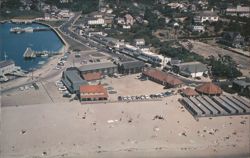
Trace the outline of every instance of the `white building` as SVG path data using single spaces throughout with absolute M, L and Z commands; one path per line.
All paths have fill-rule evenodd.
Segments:
M 61 10 L 58 14 L 59 17 L 62 18 L 69 18 L 71 15 L 69 10 L 65 9 L 63 10 Z
M 203 75 L 208 73 L 208 69 L 207 66 L 199 62 L 185 62 L 187 63 L 182 63 L 174 65 L 174 70 L 178 72 L 180 74 L 187 77 L 191 77 L 196 78 L 194 77 L 199 77 L 203 76 Z
M 235 8 L 227 8 L 226 11 L 226 15 L 235 16 L 246 17 L 250 17 L 250 8 L 249 6 L 245 7 L 239 5 Z
M 135 46 L 144 46 L 145 44 L 145 40 L 143 39 L 135 39 L 134 42 Z
M 192 31 L 197 32 L 204 32 L 205 30 L 204 26 L 202 25 L 192 25 Z
M 150 51 L 140 50 L 139 49 L 139 54 L 141 54 L 137 57 L 140 59 L 146 62 L 148 62 L 157 66 L 161 66 L 159 67 L 164 68 L 167 64 L 167 63 L 171 61 L 171 58 L 167 57 L 165 57 L 162 55 L 156 54 Z
M 89 19 L 87 23 L 89 24 L 87 25 L 104 25 L 105 24 L 105 20 L 102 18 L 91 18 L 93 19 Z
M 202 12 L 197 16 L 194 17 L 194 21 L 196 22 L 200 22 L 202 23 L 206 21 L 213 22 L 217 22 L 219 19 L 219 15 L 218 17 L 217 12 L 211 11 L 204 11 Z

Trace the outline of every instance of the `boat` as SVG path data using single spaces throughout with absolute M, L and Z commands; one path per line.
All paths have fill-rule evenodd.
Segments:
M 28 27 L 23 29 L 25 30 L 23 31 L 28 32 L 33 32 L 33 28 L 32 27 Z
M 41 57 L 48 57 L 48 53 L 44 53 L 46 54 L 42 54 Z
M 20 33 L 24 31 L 22 28 L 18 27 L 13 27 L 15 28 L 11 28 L 10 31 L 10 32 L 15 33 Z

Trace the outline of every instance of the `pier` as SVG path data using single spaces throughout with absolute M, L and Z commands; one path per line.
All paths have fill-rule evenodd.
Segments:
M 14 33 L 18 33 L 31 32 L 46 31 L 50 31 L 51 29 L 50 28 L 40 27 L 33 28 L 31 27 L 22 28 L 18 27 L 13 27 L 15 28 L 11 28 L 10 31 L 10 32 Z

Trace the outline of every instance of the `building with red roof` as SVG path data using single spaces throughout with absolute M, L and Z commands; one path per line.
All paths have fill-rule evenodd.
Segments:
M 107 100 L 108 98 L 108 94 L 106 89 L 101 85 L 83 85 L 81 86 L 80 87 L 80 101 L 96 101 Z
M 149 69 L 147 70 L 142 72 L 143 76 L 146 77 L 151 80 L 158 83 L 163 85 L 167 87 L 179 87 L 184 84 L 183 83 L 181 80 L 174 76 L 169 74 L 156 69 Z
M 194 89 L 190 88 L 186 88 L 186 89 L 181 90 L 183 96 L 189 97 L 194 96 L 198 96 L 199 95 Z
M 200 93 L 202 94 L 211 95 L 218 95 L 222 94 L 222 89 L 218 86 L 212 83 L 213 82 L 207 82 L 209 83 L 204 83 L 204 84 L 197 87 L 196 88 L 195 90 Z
M 90 73 L 87 73 L 82 75 L 85 80 L 88 81 L 94 81 L 102 79 L 103 76 L 102 75 L 100 72 L 94 72 Z

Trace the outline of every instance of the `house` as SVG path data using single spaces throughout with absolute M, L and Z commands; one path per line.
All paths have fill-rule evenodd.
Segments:
M 169 88 L 177 87 L 181 87 L 183 84 L 183 82 L 181 80 L 174 76 L 162 71 L 155 69 L 149 69 L 147 70 L 146 70 L 142 72 L 142 76 L 155 82 L 165 86 Z
M 72 0 L 60 0 L 60 3 L 72 3 L 74 1 Z
M 63 10 L 62 10 L 58 13 L 58 17 L 63 18 L 69 18 L 70 16 L 71 15 L 69 10 L 65 9 Z
M 143 39 L 135 39 L 134 42 L 135 46 L 138 46 L 136 47 L 140 46 L 144 46 L 145 44 L 145 40 Z
M 217 12 L 216 12 L 212 10 L 213 11 L 203 11 L 199 13 L 199 14 L 194 17 L 194 22 L 197 23 L 202 23 L 206 21 L 213 22 L 217 22 L 219 20 L 219 16 L 217 14 Z
M 222 38 L 219 39 L 219 42 L 224 44 L 228 46 L 230 46 L 236 48 L 241 48 L 244 44 L 244 40 L 245 40 L 243 36 L 240 36 L 242 35 L 238 32 L 225 32 L 222 37 Z
M 250 90 L 250 80 L 248 79 L 244 80 L 240 80 L 236 79 L 238 80 L 234 80 L 232 85 L 233 89 L 237 91 L 238 92 L 243 92 L 247 90 L 247 89 Z
M 207 66 L 199 62 L 185 62 L 187 63 L 182 63 L 174 65 L 173 67 L 173 71 L 180 74 L 181 75 L 188 77 L 199 77 L 203 76 L 203 75 L 208 73 L 208 69 Z
M 134 23 L 134 19 L 130 14 L 126 14 L 124 17 L 125 21 L 125 24 L 128 25 L 132 26 Z
M 117 19 L 117 23 L 122 25 L 126 23 L 125 22 L 124 18 L 122 18 L 118 17 Z
M 108 98 L 108 94 L 106 89 L 101 85 L 83 85 L 81 86 L 80 87 L 80 96 L 79 94 L 80 100 L 81 102 L 88 101 L 100 101 L 107 100 Z
M 123 27 L 122 25 L 123 29 L 130 29 L 132 27 L 129 25 L 123 25 Z
M 48 13 L 44 13 L 44 20 L 51 20 L 51 15 Z
M 195 24 L 196 25 L 192 25 L 191 28 L 193 32 L 204 32 L 205 31 L 205 27 L 203 25 Z
M 68 68 L 67 70 L 63 72 L 62 77 L 62 81 L 69 91 L 69 92 L 79 94 L 79 89 L 81 85 L 88 85 L 88 82 L 83 79 L 80 74 L 78 70 L 76 69 L 78 68 Z
M 229 8 L 226 9 L 226 15 L 235 16 L 246 17 L 250 17 L 250 7 L 248 6 L 244 6 L 238 5 L 237 7 L 233 7 Z

